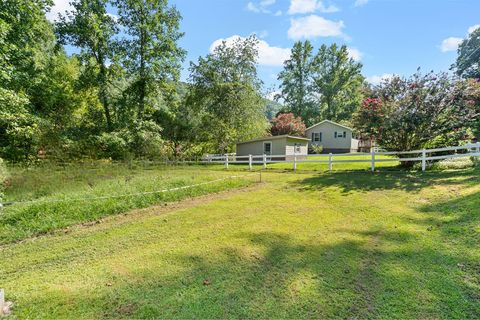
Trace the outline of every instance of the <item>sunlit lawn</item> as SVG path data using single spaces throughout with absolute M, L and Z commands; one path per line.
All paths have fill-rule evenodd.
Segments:
M 75 224 L 92 221 L 111 215 L 122 213 L 135 208 L 142 208 L 161 203 L 181 200 L 186 198 L 249 185 L 257 177 L 249 177 L 245 179 L 228 179 L 209 184 L 203 184 L 232 176 L 231 172 L 220 170 L 205 170 L 205 167 L 191 166 L 174 167 L 115 164 L 96 162 L 92 165 L 73 165 L 62 167 L 53 165 L 28 168 L 10 168 L 11 177 L 8 181 L 4 200 L 8 202 L 20 202 L 3 208 L 0 212 L 0 244 L 21 240 L 28 237 L 46 233 Z M 201 184 L 191 188 L 177 190 L 173 192 L 154 192 Z
M 20 318 L 179 318 L 370 318 L 475 319 L 480 313 L 480 170 L 467 169 L 463 171 L 426 173 L 384 172 L 373 175 L 364 172 L 310 173 L 263 173 L 263 184 L 256 184 L 241 192 L 235 191 L 189 203 L 180 208 L 154 209 L 113 217 L 93 226 L 73 228 L 68 232 L 49 235 L 30 241 L 7 245 L 0 249 L 0 284 L 5 288 L 7 299 L 15 302 L 14 316 Z
M 343 155 L 333 155 L 332 171 L 349 171 L 353 170 L 358 171 L 371 171 L 371 155 L 351 155 L 347 156 Z M 303 162 L 299 161 L 297 164 L 297 170 L 302 171 L 329 171 L 329 166 L 327 162 Z M 375 168 L 379 169 L 392 168 L 398 167 L 399 163 L 398 161 L 384 161 L 394 159 L 393 156 L 376 155 L 375 159 L 380 161 L 375 163 Z M 267 163 L 267 169 L 279 170 L 277 169 L 286 170 L 293 170 L 293 162 L 291 159 L 289 162 L 271 163 Z M 307 158 L 308 161 L 329 161 L 329 155 L 309 155 Z M 230 164 L 230 167 L 237 169 L 248 169 L 248 163 L 242 163 L 238 164 Z M 260 159 L 254 159 L 253 169 L 260 170 L 263 166 Z M 350 160 L 356 161 L 361 160 L 364 162 L 347 162 Z M 246 161 L 243 158 L 242 161 Z M 221 164 L 216 165 L 220 166 Z

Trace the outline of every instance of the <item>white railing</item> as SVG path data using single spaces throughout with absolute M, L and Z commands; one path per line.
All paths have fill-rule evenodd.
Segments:
M 422 171 L 426 171 L 427 161 L 431 161 L 449 159 L 464 157 L 480 157 L 480 143 L 458 146 L 441 148 L 406 151 L 399 151 L 377 152 L 375 147 L 370 153 L 325 154 L 321 156 L 328 156 L 328 159 L 307 159 L 307 155 L 268 155 L 264 154 L 260 155 L 252 155 L 238 156 L 233 154 L 219 155 L 204 158 L 203 162 L 214 163 L 223 163 L 228 170 L 229 164 L 248 164 L 250 170 L 257 164 L 262 164 L 265 169 L 268 164 L 279 163 L 292 163 L 294 172 L 297 168 L 297 164 L 302 163 L 328 163 L 329 171 L 332 171 L 333 163 L 370 163 L 372 172 L 375 172 L 375 164 L 381 162 L 410 162 L 421 161 L 422 165 Z M 455 154 L 451 154 L 435 156 L 432 153 L 444 152 L 455 151 Z M 348 159 L 348 157 L 363 156 L 370 156 L 365 159 Z M 378 158 L 376 157 L 385 155 L 397 156 L 389 158 Z M 466 153 L 456 153 L 460 150 L 466 150 Z M 401 155 L 414 155 L 410 157 L 401 157 Z

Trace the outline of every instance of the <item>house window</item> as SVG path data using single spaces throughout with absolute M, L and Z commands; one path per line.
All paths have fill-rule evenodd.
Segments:
M 312 135 L 312 141 L 313 143 L 317 143 L 322 141 L 322 133 L 320 132 L 313 132 Z
M 269 155 L 271 155 L 272 143 L 270 142 L 264 142 L 264 154 Z
M 346 138 L 346 131 L 340 132 L 336 132 L 335 130 L 334 135 L 334 137 L 337 138 Z

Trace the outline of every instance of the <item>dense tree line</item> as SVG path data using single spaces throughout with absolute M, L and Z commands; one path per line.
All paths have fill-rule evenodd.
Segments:
M 262 84 L 256 72 L 257 40 L 253 37 L 240 41 L 229 47 L 225 42 L 212 53 L 191 64 L 189 83 L 179 82 L 180 67 L 186 53 L 177 43 L 183 34 L 180 30 L 181 14 L 165 0 L 76 0 L 72 2 L 73 10 L 59 16 L 54 24 L 46 20 L 46 14 L 53 3 L 49 0 L 5 0 L 0 5 L 0 55 L 5 58 L 0 60 L 0 157 L 15 161 L 35 160 L 39 154 L 56 159 L 63 159 L 84 157 L 97 158 L 109 157 L 118 159 L 138 157 L 190 156 L 206 152 L 231 151 L 235 141 L 250 138 L 264 133 L 268 125 L 265 114 L 266 101 L 261 94 Z M 74 46 L 79 52 L 69 57 L 65 52 L 64 45 Z M 107 7 L 115 9 L 116 15 L 107 13 Z
M 258 40 L 253 36 L 228 44 L 224 42 L 207 55 L 190 64 L 188 83 L 179 82 L 181 65 L 187 53 L 178 44 L 183 34 L 180 30 L 181 14 L 165 0 L 72 0 L 72 10 L 60 16 L 52 23 L 46 19 L 46 14 L 54 3 L 50 0 L 5 0 L 0 3 L 0 157 L 12 161 L 29 161 L 44 157 L 65 160 L 85 157 L 123 159 L 134 157 L 192 157 L 208 152 L 234 152 L 234 142 L 267 134 L 291 133 L 302 134 L 302 121 L 308 126 L 325 118 L 355 126 L 358 132 L 373 137 L 386 147 L 396 150 L 455 143 L 480 135 L 480 97 L 479 80 L 480 28 L 473 32 L 459 47 L 457 61 L 452 67 L 457 76 L 452 77 L 442 74 L 416 74 L 410 78 L 395 78 L 376 86 L 368 85 L 362 75 L 362 64 L 349 57 L 347 46 L 323 45 L 315 51 L 310 41 L 296 42 L 278 77 L 280 88 L 276 103 L 263 98 L 263 85 L 257 74 Z M 67 45 L 76 48 L 76 53 L 70 56 L 64 51 Z
M 285 103 L 285 112 L 290 112 L 302 118 L 307 126 L 311 125 L 324 119 L 342 122 L 348 122 L 362 101 L 362 91 L 364 79 L 361 73 L 362 65 L 351 58 L 348 53 L 346 45 L 340 47 L 335 44 L 330 46 L 322 45 L 315 55 L 313 45 L 308 40 L 303 42 L 296 42 L 291 51 L 291 58 L 284 63 L 284 70 L 280 72 L 278 79 L 281 83 L 280 86 L 281 92 L 276 99 L 283 99 Z

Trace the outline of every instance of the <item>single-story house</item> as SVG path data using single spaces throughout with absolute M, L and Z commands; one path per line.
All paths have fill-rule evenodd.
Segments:
M 359 141 L 353 137 L 353 130 L 348 127 L 329 120 L 325 120 L 311 126 L 306 129 L 306 136 L 311 138 L 309 146 L 311 150 L 314 145 L 321 145 L 323 148 L 322 153 L 344 153 L 357 152 L 358 150 Z
M 268 156 L 284 156 L 282 157 L 273 157 L 277 160 L 292 159 L 296 154 L 297 158 L 306 158 L 308 151 L 308 145 L 309 139 L 301 137 L 286 135 L 282 135 L 278 136 L 270 136 L 237 143 L 236 146 L 236 156 L 261 155 L 265 154 Z

